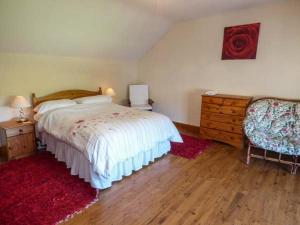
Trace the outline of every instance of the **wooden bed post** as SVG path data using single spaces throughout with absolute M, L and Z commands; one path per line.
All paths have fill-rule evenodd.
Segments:
M 32 93 L 32 101 L 33 109 L 36 105 L 36 94 L 34 93 Z

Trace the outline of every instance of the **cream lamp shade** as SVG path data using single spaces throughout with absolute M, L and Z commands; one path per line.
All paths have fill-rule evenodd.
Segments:
M 105 93 L 107 95 L 112 97 L 116 96 L 116 94 L 114 90 L 115 89 L 109 88 L 108 88 Z
M 28 119 L 24 117 L 24 112 L 23 108 L 31 107 L 30 103 L 22 96 L 16 96 L 12 102 L 11 105 L 11 107 L 19 109 L 19 117 L 18 122 L 20 122 L 20 123 L 28 121 Z
M 19 108 L 24 108 L 31 107 L 30 103 L 29 103 L 25 97 L 21 96 L 16 96 L 13 100 L 11 104 L 11 107 L 21 109 Z

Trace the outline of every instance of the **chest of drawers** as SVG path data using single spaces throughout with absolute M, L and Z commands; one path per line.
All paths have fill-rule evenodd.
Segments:
M 201 122 L 200 125 L 200 136 L 201 138 L 214 140 L 226 143 L 231 145 L 239 149 L 244 148 L 244 143 L 243 122 L 248 104 L 251 102 L 252 98 L 247 96 L 221 95 L 207 96 L 209 95 L 203 95 L 202 98 Z

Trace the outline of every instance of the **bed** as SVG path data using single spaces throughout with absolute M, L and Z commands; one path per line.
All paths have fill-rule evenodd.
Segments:
M 111 103 L 93 104 L 78 104 L 66 107 L 50 110 L 37 118 L 37 129 L 40 140 L 47 146 L 46 150 L 54 154 L 57 160 L 65 162 L 72 175 L 76 175 L 88 182 L 97 190 L 111 187 L 113 182 L 120 180 L 125 176 L 129 175 L 168 153 L 171 147 L 170 142 L 183 142 L 179 134 L 177 129 L 169 118 L 159 113 L 138 110 L 123 106 Z M 32 96 L 33 105 L 36 106 L 44 102 L 63 99 L 75 99 L 81 97 L 102 95 L 101 88 L 96 92 L 81 90 L 71 90 L 58 92 L 42 97 L 36 97 L 35 93 Z

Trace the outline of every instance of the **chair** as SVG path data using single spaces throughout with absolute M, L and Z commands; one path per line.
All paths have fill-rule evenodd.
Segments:
M 296 174 L 297 169 L 300 165 L 298 158 L 300 155 L 300 100 L 290 100 L 274 98 L 263 98 L 255 101 L 250 104 L 247 110 L 247 115 L 244 124 L 244 131 L 249 140 L 249 144 L 247 158 L 247 164 L 249 165 L 251 157 L 263 159 L 277 162 L 289 165 L 291 166 L 291 174 Z M 251 151 L 252 147 L 265 150 L 263 154 L 256 154 Z M 270 157 L 277 152 L 278 158 Z
M 149 99 L 149 90 L 148 85 L 129 85 L 129 106 L 133 108 L 141 110 L 145 110 L 152 111 L 153 100 Z

